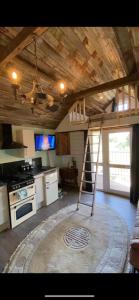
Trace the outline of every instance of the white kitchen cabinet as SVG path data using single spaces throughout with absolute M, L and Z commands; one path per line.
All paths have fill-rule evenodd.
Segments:
M 33 130 L 21 129 L 22 130 L 17 130 L 16 133 L 16 142 L 18 142 L 24 145 L 25 146 L 27 146 L 27 148 L 23 148 L 21 152 L 21 156 L 23 156 L 25 158 L 29 158 L 34 157 L 35 153 L 35 147 L 34 136 L 34 132 Z
M 43 206 L 44 204 L 44 178 L 43 173 L 35 176 L 34 175 L 35 183 L 35 192 L 36 202 L 36 206 L 37 210 Z
M 0 187 L 0 232 L 10 227 L 9 211 L 8 202 L 7 186 L 5 185 Z

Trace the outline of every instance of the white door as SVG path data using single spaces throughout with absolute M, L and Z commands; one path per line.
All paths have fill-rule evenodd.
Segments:
M 130 192 L 130 175 L 131 153 L 131 129 L 121 129 L 119 130 L 112 130 L 108 132 L 108 152 L 107 150 L 108 158 L 107 160 L 108 162 L 106 170 L 108 179 L 108 192 L 110 192 L 122 195 L 129 196 Z
M 113 193 L 126 196 L 129 196 L 130 190 L 130 175 L 131 153 L 131 145 L 132 133 L 131 128 L 123 128 L 119 129 L 115 129 L 111 130 L 103 129 L 102 132 L 102 138 L 100 146 L 100 151 L 98 168 L 97 185 L 97 190 L 102 190 L 106 192 Z M 91 139 L 92 143 L 92 147 L 91 151 L 93 152 L 92 157 L 92 161 L 96 161 L 97 157 L 98 145 L 97 147 L 98 138 L 96 137 L 97 131 L 93 130 Z M 95 166 L 93 166 L 93 170 L 95 171 Z

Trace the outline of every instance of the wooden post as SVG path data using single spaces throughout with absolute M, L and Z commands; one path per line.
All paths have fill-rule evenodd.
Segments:
M 128 85 L 128 97 L 129 111 L 131 115 L 131 87 L 132 86 Z
M 83 100 L 83 118 L 85 122 L 85 97 Z
M 122 98 L 123 110 L 124 112 L 124 94 L 125 96 L 124 91 L 124 85 L 122 88 Z
M 79 102 L 79 119 L 81 122 L 81 102 Z
M 77 103 L 75 103 L 75 119 L 77 122 Z

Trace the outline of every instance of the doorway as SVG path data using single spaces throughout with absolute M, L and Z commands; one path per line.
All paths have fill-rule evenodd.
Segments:
M 131 156 L 131 141 L 132 135 L 131 128 L 123 128 L 119 129 L 102 129 L 102 137 L 100 147 L 100 151 L 98 168 L 97 185 L 97 189 L 110 193 L 116 194 L 129 197 L 130 191 L 130 178 Z M 94 137 L 91 142 L 94 144 L 93 149 L 95 146 Z M 93 131 L 92 134 L 95 132 L 96 135 L 96 131 Z

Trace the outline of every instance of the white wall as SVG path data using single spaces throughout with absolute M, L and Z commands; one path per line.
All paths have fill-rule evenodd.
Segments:
M 84 132 L 82 131 L 77 131 L 75 132 L 70 132 L 70 141 L 71 157 L 73 157 L 75 159 L 77 168 L 78 170 L 78 186 L 80 183 L 82 168 L 84 153 Z

